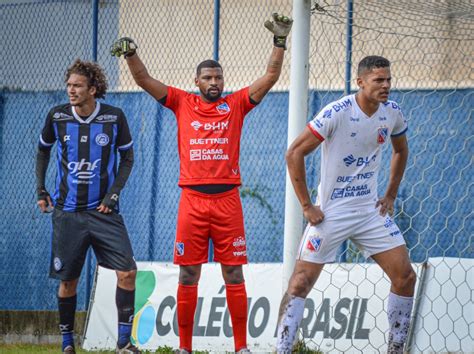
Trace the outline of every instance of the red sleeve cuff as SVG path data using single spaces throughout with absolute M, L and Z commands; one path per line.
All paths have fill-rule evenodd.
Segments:
M 311 125 L 311 124 L 308 123 L 307 125 L 308 127 L 316 138 L 322 142 L 325 140 L 324 137 L 319 134 Z

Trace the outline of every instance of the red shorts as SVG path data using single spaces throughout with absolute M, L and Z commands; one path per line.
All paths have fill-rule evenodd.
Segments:
M 209 237 L 213 241 L 214 251 L 214 261 L 227 265 L 239 265 L 247 263 L 246 241 L 244 228 L 242 207 L 238 187 L 224 193 L 212 194 L 205 194 L 183 187 L 179 207 L 177 225 L 177 231 L 174 249 L 174 263 L 180 265 L 196 265 L 208 262 Z

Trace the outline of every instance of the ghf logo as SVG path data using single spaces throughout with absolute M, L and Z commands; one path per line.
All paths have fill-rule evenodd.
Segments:
M 311 237 L 308 242 L 307 245 L 307 249 L 308 249 L 313 252 L 317 252 L 320 250 L 322 242 L 322 239 L 318 237 Z
M 332 116 L 332 109 L 331 109 L 324 111 L 323 116 L 323 118 L 325 118 L 330 119 Z
M 230 108 L 227 103 L 223 102 L 225 103 L 219 104 L 221 105 L 216 106 L 216 110 L 221 114 L 225 114 L 229 112 L 230 112 Z
M 86 161 L 84 157 L 80 162 L 73 161 L 69 162 L 67 166 L 70 173 L 72 175 L 79 179 L 90 179 L 96 176 L 94 172 L 102 159 L 98 159 L 91 163 L 91 162 Z
M 100 133 L 95 137 L 95 141 L 97 145 L 102 146 L 106 146 L 109 142 L 110 140 L 108 135 L 104 133 Z
M 355 162 L 356 162 L 356 166 L 360 167 L 361 166 L 368 166 L 370 163 L 375 161 L 377 156 L 376 154 L 370 157 L 369 156 L 365 157 L 360 157 L 356 158 L 351 154 L 344 158 L 343 160 L 346 166 L 348 167 L 354 163 Z
M 379 127 L 378 130 L 377 139 L 377 143 L 380 144 L 384 144 L 387 138 L 388 134 L 388 128 L 386 127 Z
M 316 119 L 315 121 L 314 119 L 314 124 L 317 128 L 321 128 L 323 127 L 323 123 L 318 119 Z
M 200 129 L 199 128 L 203 125 L 198 121 L 193 121 L 191 124 L 191 125 L 196 131 Z

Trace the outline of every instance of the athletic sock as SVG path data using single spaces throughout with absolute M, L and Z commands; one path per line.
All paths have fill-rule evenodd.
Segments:
M 389 342 L 393 342 L 397 343 L 404 344 L 407 338 L 409 328 L 411 319 L 411 313 L 413 305 L 413 297 L 406 297 L 395 294 L 390 292 L 388 299 L 388 309 L 387 311 L 388 315 L 389 329 Z
M 244 282 L 239 284 L 226 284 L 226 293 L 227 303 L 232 323 L 235 347 L 235 351 L 238 352 L 239 350 L 247 348 L 247 294 Z
M 77 300 L 77 295 L 70 297 L 58 297 L 59 322 L 59 326 L 60 332 L 62 336 L 62 352 L 68 346 L 74 346 L 74 323 L 75 315 Z
M 277 353 L 291 353 L 292 348 L 295 340 L 296 334 L 303 316 L 304 310 L 305 299 L 304 298 L 288 295 L 290 299 L 285 309 L 282 317 L 280 322 L 278 326 L 277 339 Z
M 192 340 L 194 323 L 194 319 L 197 302 L 198 289 L 198 285 L 187 285 L 179 284 L 177 294 L 177 314 L 179 334 L 180 349 L 184 349 L 190 352 L 192 351 Z
M 116 293 L 116 303 L 118 314 L 118 339 L 117 344 L 119 348 L 123 348 L 125 346 L 130 342 L 130 338 L 133 324 L 134 312 L 135 290 L 128 290 L 121 288 L 117 286 Z

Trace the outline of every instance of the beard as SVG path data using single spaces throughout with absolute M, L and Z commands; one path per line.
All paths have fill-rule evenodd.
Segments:
M 220 91 L 218 88 L 216 93 L 210 93 L 209 91 L 205 92 L 202 90 L 200 90 L 201 94 L 205 97 L 207 101 L 211 102 L 215 102 L 221 98 L 222 93 L 221 89 Z

